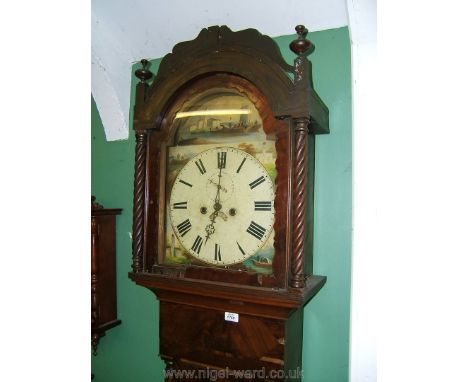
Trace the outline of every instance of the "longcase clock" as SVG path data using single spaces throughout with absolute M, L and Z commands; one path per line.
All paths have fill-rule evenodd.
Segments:
M 177 44 L 171 53 L 163 58 L 153 82 L 148 60 L 141 60 L 142 67 L 135 72 L 140 81 L 137 85 L 133 124 L 136 136 L 133 225 L 133 264 L 129 277 L 137 284 L 151 289 L 160 301 L 160 356 L 167 364 L 167 380 L 171 380 L 171 372 L 188 370 L 200 372 L 194 380 L 202 380 L 202 371 L 217 370 L 218 380 L 229 380 L 234 371 L 245 371 L 244 380 L 283 380 L 286 376 L 300 378 L 302 339 L 303 306 L 325 285 L 326 277 L 311 274 L 313 218 L 313 188 L 307 189 L 308 180 L 314 177 L 314 135 L 328 133 L 328 110 L 312 87 L 311 62 L 305 56 L 314 49 L 304 26 L 296 26 L 298 37 L 289 46 L 296 55 L 293 67 L 286 63 L 274 41 L 253 29 L 234 32 L 225 26 L 203 29 L 195 40 Z

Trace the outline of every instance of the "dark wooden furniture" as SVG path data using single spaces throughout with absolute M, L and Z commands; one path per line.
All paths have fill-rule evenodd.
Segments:
M 91 334 L 93 354 L 97 355 L 97 348 L 100 338 L 104 336 L 107 330 L 120 324 L 121 320 L 117 319 L 116 276 L 116 247 L 115 243 L 116 233 L 116 215 L 121 213 L 122 209 L 106 209 L 94 201 L 96 200 L 93 195 L 91 207 Z
M 312 87 L 311 64 L 306 55 L 314 50 L 312 43 L 306 39 L 307 29 L 297 25 L 297 39 L 291 42 L 290 48 L 297 56 L 292 67 L 283 60 L 276 42 L 252 29 L 234 32 L 225 26 L 202 29 L 196 40 L 179 43 L 161 62 L 158 72 L 150 87 L 148 80 L 152 77 L 147 60 L 141 60 L 142 68 L 134 72 L 141 82 L 137 85 L 134 113 L 136 140 L 133 213 L 133 269 L 128 276 L 136 283 L 152 290 L 160 301 L 160 356 L 166 363 L 168 372 L 219 370 L 218 380 L 230 380 L 221 370 L 238 370 L 246 372 L 244 380 L 283 380 L 286 374 L 299 380 L 302 361 L 302 338 L 303 306 L 325 285 L 326 277 L 313 275 L 311 270 L 313 224 L 307 226 L 306 219 L 313 223 L 313 192 L 315 135 L 328 133 L 328 110 Z M 181 265 L 167 263 L 165 259 L 169 251 L 166 237 L 169 191 L 168 151 L 177 143 L 177 114 L 189 101 L 208 89 L 221 89 L 225 92 L 235 91 L 249 99 L 261 115 L 263 132 L 275 142 L 276 157 L 274 243 L 274 254 L 271 273 L 256 272 L 241 265 L 223 267 L 194 262 Z M 225 320 L 231 313 L 237 314 L 238 322 Z M 186 374 L 182 380 L 202 380 L 199 374 L 193 379 Z

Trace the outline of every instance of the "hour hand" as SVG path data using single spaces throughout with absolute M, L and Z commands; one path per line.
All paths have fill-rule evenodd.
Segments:
M 205 227 L 206 235 L 205 240 L 205 244 L 212 234 L 214 234 L 215 230 L 214 225 L 211 223 Z
M 227 217 L 228 218 L 226 214 L 224 212 L 220 211 L 218 213 L 219 218 L 220 217 L 225 221 L 227 221 Z
M 225 221 L 226 221 L 228 217 L 227 216 L 224 212 L 220 211 L 214 211 L 208 218 L 214 222 L 215 218 L 219 216 L 220 217 Z
M 209 217 L 209 219 L 213 222 L 215 222 L 215 220 L 219 213 L 219 211 L 214 211 Z

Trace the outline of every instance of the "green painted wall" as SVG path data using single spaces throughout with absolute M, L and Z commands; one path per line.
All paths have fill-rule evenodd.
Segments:
M 313 273 L 329 277 L 327 283 L 315 298 L 305 307 L 303 359 L 304 382 L 346 382 L 348 377 L 349 316 L 351 249 L 351 87 L 350 45 L 347 27 L 332 30 L 310 33 L 309 37 L 316 46 L 316 50 L 311 56 L 313 63 L 314 86 L 330 110 L 330 135 L 317 136 L 316 145 L 316 171 L 314 247 Z M 158 357 L 158 303 L 153 294 L 144 288 L 135 286 L 126 276 L 131 267 L 131 226 L 134 150 L 134 134 L 130 132 L 130 140 L 106 142 L 103 127 L 95 103 L 92 99 L 92 193 L 104 207 L 124 208 L 117 220 L 117 278 L 118 310 L 122 325 L 111 330 L 100 342 L 97 357 L 92 357 L 92 369 L 96 382 L 153 382 L 162 381 L 163 364 Z M 286 60 L 291 63 L 294 57 L 288 46 L 295 36 L 283 36 L 276 39 Z M 133 79 L 131 94 L 133 107 L 135 81 Z M 156 70 L 160 60 L 154 60 L 151 69 Z

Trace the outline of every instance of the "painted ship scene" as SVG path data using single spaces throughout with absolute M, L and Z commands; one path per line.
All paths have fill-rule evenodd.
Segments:
M 191 145 L 195 144 L 220 143 L 227 140 L 230 142 L 236 142 L 240 140 L 254 140 L 259 139 L 258 135 L 265 137 L 261 123 L 257 120 L 247 120 L 248 115 L 242 115 L 238 117 L 231 115 L 224 119 L 212 117 L 190 117 L 191 121 L 187 121 L 189 125 L 184 129 L 179 129 L 178 142 L 179 145 Z
M 237 94 L 223 93 L 203 97 L 199 102 L 181 111 L 175 117 L 174 122 L 177 126 L 178 130 L 176 141 L 178 145 L 187 145 L 232 142 L 237 142 L 241 140 L 265 140 L 267 138 L 263 130 L 263 126 L 261 118 L 255 106 L 246 98 Z

